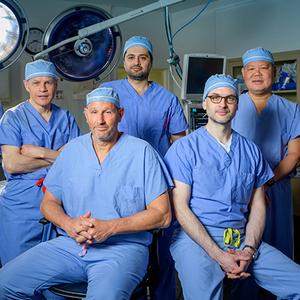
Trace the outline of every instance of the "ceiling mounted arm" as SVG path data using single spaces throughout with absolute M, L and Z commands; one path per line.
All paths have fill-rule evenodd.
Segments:
M 37 59 L 43 57 L 52 51 L 69 43 L 79 40 L 106 29 L 126 21 L 142 15 L 151 12 L 160 8 L 165 7 L 185 0 L 161 0 L 156 2 L 124 14 L 110 19 L 78 30 L 78 35 L 71 37 L 60 42 L 50 47 L 34 56 L 34 59 Z

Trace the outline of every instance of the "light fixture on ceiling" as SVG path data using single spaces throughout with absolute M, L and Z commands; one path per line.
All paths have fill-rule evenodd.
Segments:
M 106 76 L 111 72 L 116 65 L 120 56 L 122 43 L 120 30 L 117 25 L 134 18 L 161 8 L 183 1 L 184 0 L 161 0 L 119 16 L 111 18 L 108 13 L 100 9 L 89 6 L 80 6 L 69 9 L 58 16 L 48 25 L 43 38 L 43 46 L 46 49 L 34 56 L 34 59 L 46 57 L 55 64 L 58 71 L 64 78 L 74 81 L 81 81 Z
M 3 70 L 7 68 L 19 58 L 26 46 L 28 38 L 28 32 L 29 28 L 27 19 L 25 14 L 23 10 L 19 4 L 15 1 L 11 0 L 2 0 L 0 3 L 0 70 Z M 25 43 L 21 44 L 25 37 Z

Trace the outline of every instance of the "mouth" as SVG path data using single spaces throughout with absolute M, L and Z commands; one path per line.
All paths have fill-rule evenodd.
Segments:
M 230 112 L 226 111 L 222 110 L 223 111 L 216 111 L 216 114 L 220 116 L 224 116 L 228 114 Z

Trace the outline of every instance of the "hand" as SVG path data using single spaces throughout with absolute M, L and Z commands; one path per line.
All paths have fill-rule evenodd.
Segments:
M 64 228 L 64 229 L 70 237 L 74 239 L 77 243 L 82 243 L 86 242 L 90 244 L 92 243 L 93 239 L 92 235 L 88 233 L 88 230 L 92 228 L 93 227 L 93 223 L 91 221 L 91 212 L 86 212 L 86 213 L 82 215 L 77 218 L 71 218 L 68 223 Z
M 96 242 L 100 243 L 106 240 L 112 235 L 113 235 L 113 228 L 114 220 L 98 220 L 91 218 L 90 221 L 91 221 L 93 225 L 94 226 L 88 229 L 88 234 L 90 234 L 91 235 L 94 242 Z
M 44 148 L 42 147 L 29 144 L 23 144 L 21 148 L 21 153 L 22 155 L 34 158 L 43 158 L 44 152 Z
M 251 276 L 251 274 L 247 272 L 246 271 L 252 260 L 253 251 L 251 249 L 247 249 L 240 251 L 236 251 L 231 249 L 227 251 L 233 255 L 238 263 L 239 266 L 240 267 L 231 272 L 227 272 L 226 274 L 229 279 L 245 279 Z
M 227 252 L 223 251 L 223 252 L 218 262 L 221 267 L 226 274 L 237 273 L 237 272 L 240 268 L 238 263 L 239 261 L 235 255 L 235 251 L 234 250 L 230 250 Z

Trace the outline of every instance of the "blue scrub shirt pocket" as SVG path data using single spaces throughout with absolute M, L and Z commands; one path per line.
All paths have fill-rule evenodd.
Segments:
M 143 195 L 142 188 L 133 186 L 125 185 L 126 186 L 122 186 L 116 191 L 114 199 L 114 207 L 120 217 L 127 217 L 136 214 L 136 213 L 145 209 L 145 204 L 143 200 Z
M 249 196 L 251 196 L 254 186 L 255 182 L 255 175 L 250 173 L 238 173 L 237 176 L 235 189 L 233 189 L 233 195 L 235 199 L 236 203 L 238 203 L 244 207 L 245 208 L 248 206 L 250 198 Z
M 193 171 L 193 194 L 199 197 L 211 197 L 215 198 L 222 197 L 224 192 L 223 190 L 225 186 L 226 182 L 226 176 L 223 171 L 218 170 L 212 166 L 202 166 L 204 167 L 195 168 Z

